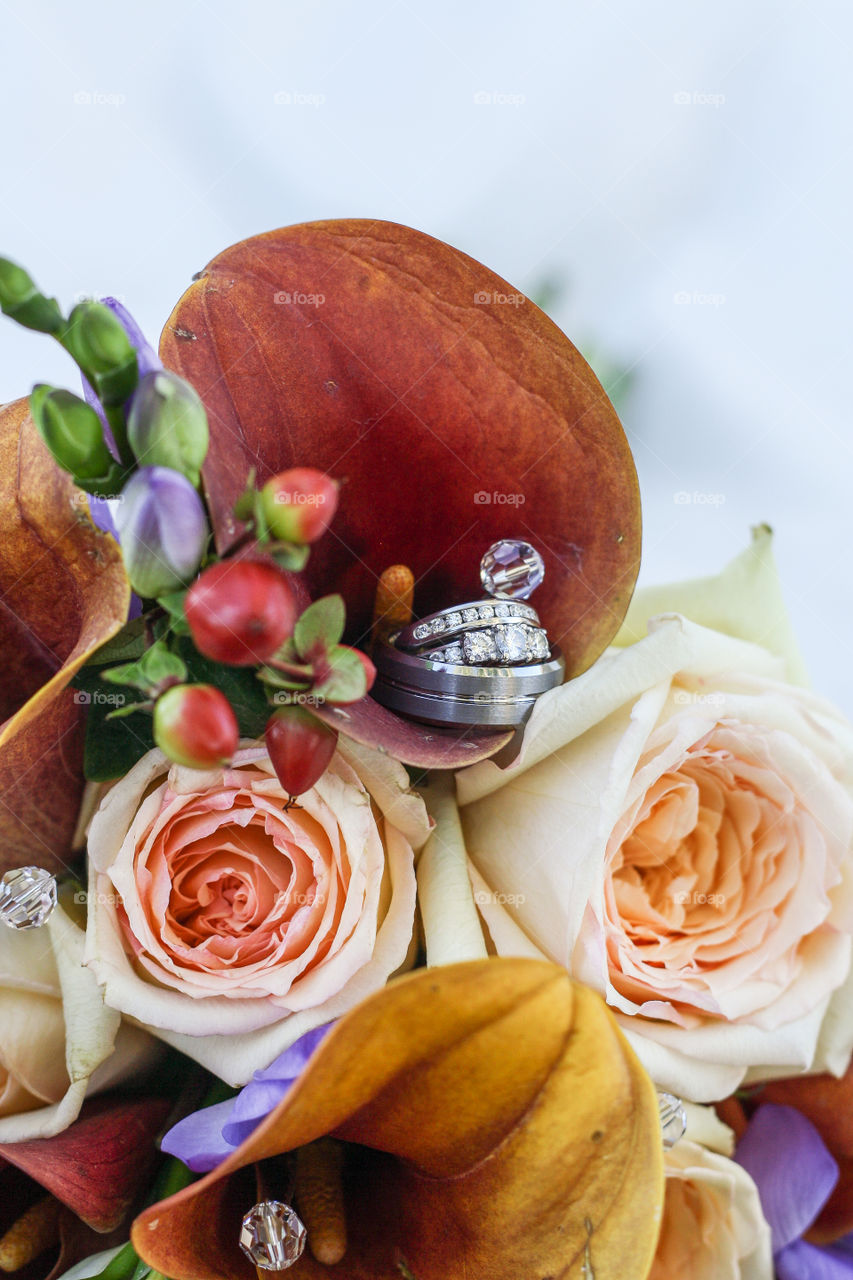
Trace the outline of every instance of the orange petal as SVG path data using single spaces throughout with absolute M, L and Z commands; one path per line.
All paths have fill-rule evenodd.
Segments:
M 614 635 L 629 603 L 640 558 L 640 500 L 633 460 L 617 416 L 594 374 L 570 341 L 536 306 L 494 273 L 459 251 L 418 231 L 390 223 L 354 219 L 297 225 L 252 238 L 218 254 L 178 303 L 161 336 L 161 357 L 194 384 L 208 409 L 212 440 L 203 476 L 220 547 L 229 545 L 237 530 L 231 510 L 254 466 L 260 480 L 296 464 L 316 466 L 342 481 L 339 510 L 330 532 L 314 546 L 306 575 L 313 595 L 340 590 L 346 599 L 350 641 L 358 645 L 369 633 L 375 588 L 381 572 L 392 559 L 412 567 L 419 615 L 480 595 L 478 564 L 488 545 L 503 537 L 522 537 L 537 546 L 546 562 L 546 579 L 534 598 L 554 641 L 565 649 L 569 676 L 588 668 Z
M 187 1190 L 145 1211 L 135 1222 L 132 1237 L 141 1257 L 175 1280 L 233 1280 L 253 1274 L 237 1248 L 240 1217 L 250 1206 L 248 1183 L 238 1194 L 233 1175 L 253 1162 L 282 1154 L 330 1132 L 352 1144 L 346 1187 L 349 1248 L 334 1274 L 353 1280 L 393 1280 L 411 1274 L 422 1280 L 515 1280 L 520 1277 L 581 1276 L 585 1259 L 595 1275 L 644 1280 L 654 1255 L 663 1195 L 662 1148 L 655 1091 L 600 998 L 551 964 L 530 960 L 492 959 L 417 972 L 392 984 L 338 1022 L 286 1099 L 223 1165 Z M 291 1273 L 297 1280 L 331 1274 L 306 1253 Z
M 83 781 L 81 763 L 83 712 L 65 686 L 89 655 L 119 630 L 126 620 L 130 591 L 115 540 L 94 527 L 71 479 L 54 464 L 29 417 L 26 399 L 0 408 L 0 651 L 0 840 L 0 871 L 31 860 L 52 870 L 61 867 L 75 823 Z

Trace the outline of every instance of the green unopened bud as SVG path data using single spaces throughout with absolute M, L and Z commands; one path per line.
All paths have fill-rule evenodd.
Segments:
M 120 493 L 124 473 L 106 446 L 99 416 L 86 402 L 69 391 L 43 384 L 36 387 L 30 397 L 31 413 L 41 436 L 55 461 L 73 477 L 78 486 L 89 492 L 110 496 Z
M 138 366 L 136 352 L 121 321 L 106 305 L 92 301 L 83 301 L 73 309 L 61 341 L 87 378 L 105 407 L 124 404 L 133 391 L 138 381 Z
M 55 299 L 48 298 L 40 292 L 29 274 L 21 267 L 7 259 L 0 257 L 0 310 L 22 326 L 41 332 L 57 334 L 64 326 L 64 319 Z
M 196 488 L 199 482 L 201 466 L 207 453 L 209 438 L 208 420 L 203 403 L 191 384 L 173 372 L 166 370 L 155 370 L 144 375 L 134 393 L 128 415 L 128 439 L 136 459 L 143 465 L 165 466 L 184 474 Z

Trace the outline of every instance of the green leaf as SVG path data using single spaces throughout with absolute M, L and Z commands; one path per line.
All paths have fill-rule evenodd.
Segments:
M 153 693 L 165 680 L 176 680 L 182 682 L 186 680 L 186 666 L 180 657 L 170 651 L 164 640 L 159 640 L 146 650 L 138 661 L 111 668 L 102 672 L 102 678 L 112 683 L 126 685 L 137 688 L 146 693 Z
M 158 603 L 169 614 L 169 625 L 168 629 L 174 635 L 190 635 L 190 629 L 184 611 L 184 604 L 187 593 L 186 589 L 158 597 Z
M 290 543 L 280 542 L 271 544 L 266 548 L 280 568 L 296 573 L 301 572 L 307 563 L 310 555 L 310 547 L 306 545 L 301 545 Z
M 106 717 L 106 721 L 110 721 L 126 717 L 132 714 L 136 714 L 146 710 L 150 710 L 154 705 L 150 701 L 138 702 L 135 701 L 120 707 L 117 707 L 109 712 Z
M 144 703 L 142 696 L 133 694 L 126 689 L 120 694 L 114 693 L 114 687 L 102 680 L 100 670 L 87 666 L 78 672 L 72 684 L 85 696 L 79 699 L 87 705 L 84 751 L 84 773 L 87 779 L 94 781 L 105 781 L 124 776 L 143 755 L 154 747 L 152 717 L 143 715 L 111 718 L 117 708 L 115 698 L 124 697 L 123 709 Z
M 343 646 L 337 646 L 329 655 L 331 674 L 321 683 L 316 685 L 311 693 L 319 699 L 334 703 L 347 703 L 357 701 L 367 693 L 367 674 L 363 664 L 355 651 Z
M 131 662 L 141 657 L 146 648 L 144 619 L 138 618 L 127 623 L 120 632 L 94 652 L 86 662 L 86 666 L 100 666 L 115 662 Z
M 345 623 L 345 605 L 342 597 L 336 594 L 323 597 L 310 605 L 301 615 L 295 625 L 293 639 L 297 650 L 303 658 L 309 659 L 317 645 L 321 645 L 326 650 L 332 650 L 340 641 L 343 635 Z
M 226 666 L 215 662 L 203 656 L 196 650 L 189 637 L 180 637 L 177 642 L 177 650 L 186 665 L 189 681 L 212 684 L 224 694 L 230 703 L 236 716 L 242 737 L 261 738 L 270 713 L 265 693 L 255 676 L 255 668 Z

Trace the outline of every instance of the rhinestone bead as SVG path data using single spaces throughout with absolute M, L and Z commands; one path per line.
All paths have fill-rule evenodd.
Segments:
M 481 560 L 480 575 L 483 587 L 489 595 L 505 599 L 525 599 L 542 583 L 544 576 L 544 562 L 541 556 L 530 543 L 513 539 L 497 542 L 491 546 Z
M 662 1091 L 657 1092 L 663 1145 L 665 1149 L 670 1149 L 683 1137 L 687 1127 L 686 1110 L 681 1100 L 675 1095 Z
M 0 919 L 4 924 L 17 930 L 23 930 L 40 927 L 46 922 L 57 904 L 57 891 L 55 878 L 43 868 L 27 866 L 6 872 L 0 881 Z
M 305 1226 L 290 1205 L 274 1200 L 266 1200 L 254 1206 L 243 1218 L 239 1239 L 240 1247 L 249 1260 L 256 1266 L 266 1271 L 281 1271 L 289 1268 L 297 1262 L 304 1250 L 307 1234 Z
M 487 630 L 473 631 L 465 634 L 463 638 L 463 648 L 466 661 L 470 663 L 481 664 L 494 662 L 498 659 L 498 654 L 493 633 Z

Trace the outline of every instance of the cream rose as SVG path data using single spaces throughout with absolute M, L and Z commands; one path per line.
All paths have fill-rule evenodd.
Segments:
M 264 749 L 253 745 L 240 750 L 227 770 L 206 774 L 171 766 L 159 751 L 151 751 L 106 796 L 89 829 L 90 909 L 86 961 L 103 987 L 105 1001 L 231 1083 L 241 1085 L 308 1030 L 342 1014 L 381 985 L 405 962 L 412 938 L 415 903 L 413 852 L 428 836 L 428 823 L 421 799 L 409 791 L 406 770 L 380 753 L 346 742 L 316 786 L 291 808 Z
M 733 1133 L 703 1108 L 689 1108 L 688 1134 L 664 1155 L 665 1197 L 658 1247 L 648 1280 L 672 1280 L 676 1277 L 688 1277 L 692 1280 L 774 1280 L 770 1229 L 764 1217 L 757 1188 L 747 1172 L 729 1158 L 733 1149 Z
M 743 1080 L 803 1070 L 844 1071 L 853 1045 L 851 938 L 853 931 L 853 730 L 833 707 L 792 682 L 802 675 L 782 606 L 766 530 L 759 530 L 752 547 L 718 579 L 638 596 L 616 646 L 588 672 L 540 699 L 527 726 L 519 756 L 507 769 L 486 761 L 458 775 L 458 792 L 475 893 L 494 946 L 500 954 L 544 954 L 605 995 L 647 1069 L 662 1086 L 700 1101 L 726 1096 Z
M 105 1007 L 96 980 L 83 966 L 84 931 L 75 923 L 75 904 L 65 899 L 53 912 L 47 923 L 38 929 L 20 932 L 0 925 L 0 1144 L 53 1136 L 75 1121 L 86 1095 L 116 1083 L 148 1065 L 155 1055 L 156 1043 L 135 1028 L 121 1027 L 119 1013 Z

